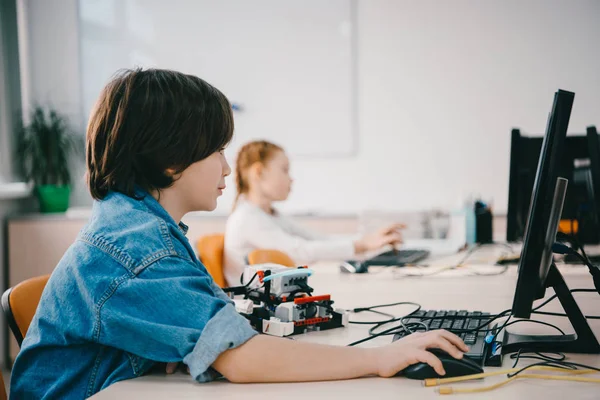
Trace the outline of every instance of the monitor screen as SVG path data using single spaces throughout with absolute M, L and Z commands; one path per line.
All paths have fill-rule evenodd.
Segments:
M 555 93 L 553 105 L 548 120 L 546 131 L 538 164 L 524 238 L 524 243 L 520 258 L 518 279 L 511 313 L 518 318 L 529 318 L 534 300 L 541 298 L 545 295 L 545 280 L 551 260 L 551 246 L 555 239 L 556 229 L 550 236 L 552 243 L 548 243 L 548 232 L 551 228 L 551 219 L 557 186 L 559 167 L 574 98 L 574 93 L 561 90 Z

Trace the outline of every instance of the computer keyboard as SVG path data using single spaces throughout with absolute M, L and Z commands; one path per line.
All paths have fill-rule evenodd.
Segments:
M 491 347 L 496 345 L 486 343 L 487 330 L 496 327 L 489 324 L 482 327 L 477 331 L 467 332 L 463 330 L 475 329 L 485 323 L 490 317 L 490 313 L 477 311 L 471 312 L 464 310 L 420 310 L 403 320 L 404 324 L 412 327 L 412 331 L 425 331 L 423 324 L 427 325 L 428 330 L 443 329 L 453 332 L 459 336 L 469 346 L 470 350 L 466 355 L 482 365 L 491 366 L 501 365 L 501 357 L 496 349 Z M 402 332 L 394 335 L 394 341 L 399 339 L 411 333 Z
M 386 252 L 380 254 L 362 262 L 369 266 L 403 266 L 407 264 L 414 264 L 428 257 L 431 253 L 427 250 L 415 249 L 404 249 L 395 251 L 393 250 Z

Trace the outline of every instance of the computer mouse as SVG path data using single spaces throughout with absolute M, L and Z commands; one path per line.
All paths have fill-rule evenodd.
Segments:
M 340 271 L 344 273 L 364 273 L 368 272 L 368 266 L 363 262 L 354 260 L 350 260 L 348 261 L 344 261 L 340 266 Z
M 432 378 L 445 378 L 462 376 L 481 373 L 483 372 L 482 367 L 476 362 L 466 356 L 461 359 L 456 359 L 442 350 L 438 349 L 429 349 L 430 352 L 440 359 L 447 375 L 442 376 L 436 373 L 432 367 L 425 363 L 419 363 L 411 365 L 404 370 L 401 374 L 410 379 L 422 380 Z

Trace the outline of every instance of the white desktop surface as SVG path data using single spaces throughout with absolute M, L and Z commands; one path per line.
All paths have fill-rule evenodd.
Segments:
M 308 281 L 317 294 L 330 293 L 337 307 L 350 308 L 403 301 L 419 302 L 425 309 L 456 309 L 479 310 L 495 313 L 511 307 L 517 273 L 515 267 L 511 267 L 505 274 L 492 276 L 472 275 L 501 271 L 500 266 L 469 266 L 444 272 L 428 277 L 408 277 L 392 269 L 373 269 L 371 273 L 358 275 L 340 273 L 334 264 L 314 265 L 315 273 Z M 137 399 L 274 399 L 359 399 L 440 398 L 435 389 L 422 387 L 422 382 L 399 377 L 385 379 L 370 377 L 346 381 L 280 384 L 234 384 L 224 381 L 200 384 L 183 372 L 168 376 L 157 374 L 117 383 L 95 395 L 94 399 L 114 399 L 118 398 Z M 600 388 L 598 384 L 526 379 L 515 381 L 491 392 L 472 394 L 456 394 L 449 398 L 494 399 L 598 399 Z M 349 327 L 295 336 L 295 340 L 336 345 L 343 345 L 367 336 L 368 325 L 350 325 Z M 587 270 L 580 266 L 560 266 L 570 288 L 594 288 Z M 600 315 L 600 296 L 594 293 L 577 293 L 576 298 L 584 313 Z M 543 326 L 524 323 L 513 325 L 511 330 L 526 333 L 551 333 L 553 329 Z M 569 360 L 600 368 L 600 355 L 569 355 Z M 570 334 L 572 330 L 566 318 L 540 316 L 533 318 L 554 323 Z M 499 376 L 472 383 L 458 383 L 454 387 L 479 387 L 503 380 L 506 376 Z M 384 345 L 392 340 L 389 335 L 367 342 L 364 346 Z M 377 314 L 361 313 L 350 317 L 355 320 L 378 320 Z M 385 310 L 397 315 L 412 311 L 410 306 Z M 558 301 L 554 301 L 544 310 L 562 312 Z M 600 338 L 600 320 L 593 320 L 589 323 Z M 507 355 L 504 359 L 504 368 L 511 368 L 512 362 Z M 521 361 L 519 365 L 527 365 L 527 361 Z M 486 367 L 489 372 L 498 369 Z M 260 369 L 260 359 L 255 363 Z M 439 269 L 444 265 L 438 261 Z M 548 296 L 554 293 L 549 289 Z

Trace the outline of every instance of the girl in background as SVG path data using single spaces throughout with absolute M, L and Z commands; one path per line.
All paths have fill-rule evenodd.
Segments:
M 224 272 L 228 285 L 233 286 L 238 285 L 246 263 L 246 256 L 254 249 L 272 249 L 284 252 L 300 265 L 329 260 L 347 260 L 368 252 L 380 250 L 389 245 L 396 246 L 403 240 L 399 231 L 403 226 L 399 224 L 392 225 L 356 240 L 329 237 L 307 230 L 279 214 L 273 207 L 273 202 L 284 201 L 288 198 L 293 180 L 289 175 L 290 163 L 283 149 L 278 145 L 265 141 L 254 141 L 243 146 L 238 154 L 235 171 L 237 194 L 234 210 L 226 225 L 225 244 L 225 259 Z

